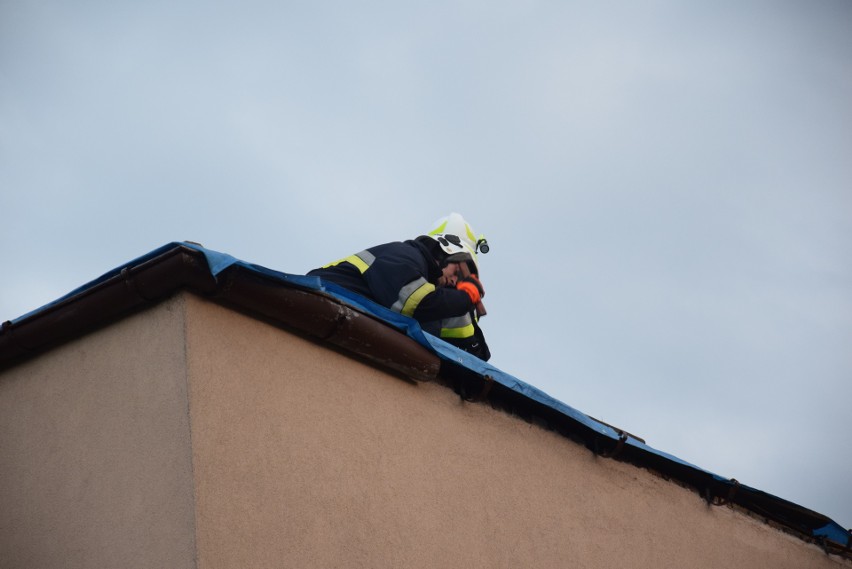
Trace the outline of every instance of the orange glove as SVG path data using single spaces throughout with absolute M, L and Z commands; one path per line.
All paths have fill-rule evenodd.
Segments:
M 472 304 L 476 305 L 479 303 L 484 295 L 484 289 L 476 276 L 471 274 L 458 281 L 456 285 L 457 289 L 467 293 L 471 300 Z

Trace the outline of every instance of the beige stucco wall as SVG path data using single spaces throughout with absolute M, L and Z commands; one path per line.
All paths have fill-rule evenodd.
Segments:
M 728 508 L 707 506 L 696 494 L 635 467 L 600 458 L 568 440 L 483 405 L 463 403 L 452 391 L 435 384 L 409 383 L 300 338 L 196 298 L 190 298 L 187 324 L 193 451 L 196 478 L 198 561 L 204 569 L 227 567 L 543 567 L 646 568 L 757 567 L 793 569 L 850 566 L 812 546 Z
M 72 342 L 28 362 L 0 373 L 0 568 L 182 568 L 195 566 L 194 514 L 189 427 L 187 412 L 183 299 L 175 299 L 155 309 L 120 321 L 108 328 Z
M 182 295 L 0 374 L 0 568 L 99 567 L 253 568 L 274 567 L 673 567 L 838 568 L 852 565 L 729 508 L 707 506 L 696 494 L 632 466 L 599 458 L 564 438 L 481 404 L 462 403 L 452 391 L 435 384 L 413 384 L 302 338 L 187 294 Z

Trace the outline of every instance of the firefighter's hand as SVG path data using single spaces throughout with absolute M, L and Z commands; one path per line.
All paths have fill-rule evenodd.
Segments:
M 471 274 L 458 281 L 456 288 L 466 293 L 470 297 L 472 304 L 476 305 L 479 303 L 484 295 L 484 290 L 476 275 Z

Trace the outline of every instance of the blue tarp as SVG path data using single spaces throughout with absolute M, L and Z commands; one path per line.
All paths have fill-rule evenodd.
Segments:
M 501 385 L 529 399 L 559 412 L 615 443 L 619 440 L 621 433 L 552 397 L 531 385 L 423 331 L 414 319 L 396 313 L 363 297 L 332 283 L 327 283 L 316 277 L 288 274 L 245 262 L 228 255 L 189 242 L 172 242 L 115 269 L 84 285 L 55 301 L 13 321 L 17 322 L 84 292 L 117 275 L 125 268 L 139 265 L 177 247 L 186 247 L 200 252 L 205 256 L 211 273 L 214 278 L 227 269 L 235 266 L 282 283 L 327 294 L 346 304 L 388 323 L 440 357 L 468 369 L 483 377 L 488 376 Z M 703 473 L 724 484 L 731 484 L 729 479 L 710 472 L 649 446 L 633 437 L 628 437 L 624 443 L 646 453 L 654 455 L 672 463 Z M 849 543 L 850 532 L 833 521 L 812 532 L 814 537 L 827 539 L 845 546 Z M 740 489 L 766 495 L 762 491 L 742 485 Z

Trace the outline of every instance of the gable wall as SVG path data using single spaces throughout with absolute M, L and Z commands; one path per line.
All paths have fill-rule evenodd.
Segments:
M 187 333 L 194 471 L 197 497 L 198 567 L 562 567 L 766 567 L 790 569 L 849 566 L 817 548 L 727 508 L 707 506 L 696 494 L 635 467 L 600 458 L 564 438 L 484 405 L 465 403 L 444 386 L 407 382 L 319 345 L 192 296 L 187 301 Z

